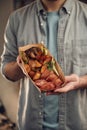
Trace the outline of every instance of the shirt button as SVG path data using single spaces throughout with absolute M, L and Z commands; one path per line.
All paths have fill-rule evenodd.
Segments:
M 40 115 L 43 113 L 39 112 L 39 116 Z
M 41 95 L 39 95 L 39 98 L 41 98 Z
M 46 15 L 45 11 L 44 13 L 43 11 L 43 15 Z
M 42 44 L 44 44 L 44 41 L 41 41 Z
M 68 15 L 69 14 L 72 12 L 68 11 Z
M 43 23 L 41 23 L 41 26 L 43 26 Z

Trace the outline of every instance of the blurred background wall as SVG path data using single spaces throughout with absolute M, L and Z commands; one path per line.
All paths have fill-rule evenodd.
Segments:
M 3 39 L 4 29 L 9 15 L 13 10 L 13 0 L 9 0 L 9 3 L 8 0 L 0 0 L 0 54 L 1 56 L 3 44 L 4 40 Z
M 3 78 L 1 74 L 0 75 L 0 100 L 4 106 L 6 111 L 7 115 L 11 120 L 12 121 L 16 123 L 17 121 L 17 109 L 18 103 L 19 87 L 19 82 L 15 82 L 15 83 L 9 81 Z M 27 4 L 32 2 L 33 1 L 35 0 L 0 0 L 0 56 L 1 54 L 3 49 L 4 39 L 4 31 L 6 24 L 8 18 L 11 12 Z M 87 0 L 80 0 L 82 1 L 86 3 L 87 3 Z
M 15 82 L 15 83 L 9 81 L 2 77 L 1 72 L 0 74 L 0 104 L 2 103 L 6 111 L 6 113 L 8 117 L 12 122 L 16 123 L 17 121 L 17 111 L 18 103 L 19 87 L 19 82 Z M 32 1 L 34 0 L 0 0 L 0 57 L 1 55 L 3 50 L 4 38 L 4 32 L 7 21 L 10 14 L 15 10 L 31 2 Z
M 18 90 L 19 92 L 17 85 L 18 87 L 18 83 L 13 83 L 9 81 L 8 81 L 2 77 L 1 73 L 0 76 L 0 100 L 4 106 L 7 114 L 10 119 L 14 122 L 16 122 L 17 105 L 18 97 Z M 13 10 L 13 0 L 0 0 L 0 55 L 1 55 L 3 48 L 4 40 L 3 36 L 4 38 L 4 31 L 6 24 L 8 18 L 10 14 Z
M 87 3 L 87 0 L 79 0 L 85 3 Z

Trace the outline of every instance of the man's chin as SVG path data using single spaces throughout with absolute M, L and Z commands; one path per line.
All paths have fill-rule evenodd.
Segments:
M 59 0 L 49 0 L 47 1 L 51 1 L 54 2 Z

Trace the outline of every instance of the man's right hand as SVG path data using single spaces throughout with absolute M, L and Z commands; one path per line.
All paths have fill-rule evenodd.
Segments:
M 22 65 L 20 57 L 18 55 L 17 60 L 18 61 L 13 61 L 6 64 L 4 68 L 3 73 L 8 80 L 15 81 L 19 80 L 25 76 L 22 69 Z

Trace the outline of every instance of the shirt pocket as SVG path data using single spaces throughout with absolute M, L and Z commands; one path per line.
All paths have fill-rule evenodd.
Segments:
M 72 40 L 72 56 L 73 68 L 73 72 L 77 73 L 78 75 L 82 75 L 87 74 L 87 39 L 83 40 L 83 39 L 79 40 Z
M 72 56 L 73 64 L 74 64 L 78 66 L 83 67 L 87 66 L 87 39 L 85 40 L 73 40 L 72 43 L 72 50 L 73 48 L 72 52 Z

